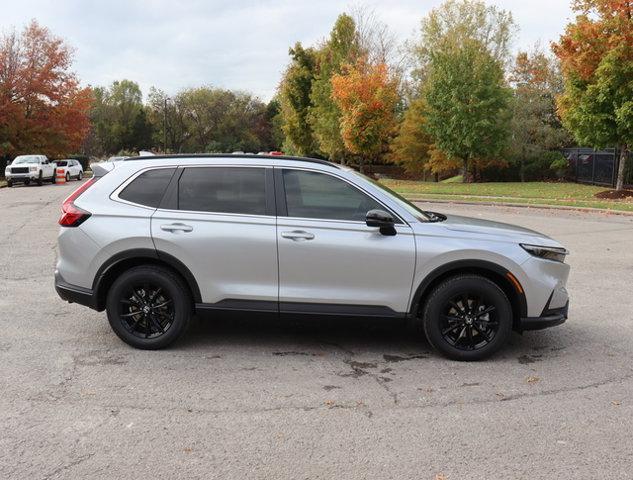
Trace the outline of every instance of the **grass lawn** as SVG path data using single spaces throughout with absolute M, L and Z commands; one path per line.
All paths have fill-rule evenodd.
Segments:
M 584 207 L 626 211 L 633 211 L 633 198 L 622 200 L 610 200 L 595 198 L 596 193 L 606 190 L 605 187 L 568 183 L 524 182 L 499 182 L 466 184 L 453 182 L 447 183 L 443 182 L 439 183 L 401 180 L 390 180 L 384 179 L 383 183 L 411 200 L 430 200 L 434 199 L 479 202 L 492 202 L 562 206 Z

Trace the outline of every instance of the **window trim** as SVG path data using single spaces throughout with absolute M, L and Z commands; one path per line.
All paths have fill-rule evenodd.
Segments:
M 265 165 L 222 164 L 197 164 L 195 165 L 182 165 L 178 167 L 178 172 L 174 175 L 158 208 L 163 211 L 176 212 L 180 212 L 190 214 L 200 214 L 220 216 L 228 216 L 258 218 L 276 218 L 276 204 L 274 194 L 273 167 Z M 256 168 L 264 170 L 265 178 L 264 189 L 265 187 L 266 210 L 266 214 L 250 214 L 230 212 L 222 212 L 198 210 L 190 210 L 180 209 L 178 204 L 179 198 L 179 182 L 185 170 L 191 168 Z
M 366 221 L 334 219 L 307 217 L 293 217 L 288 215 L 285 185 L 283 175 L 283 170 L 290 170 L 305 171 L 327 175 L 340 180 L 369 197 L 381 206 L 384 210 L 392 215 L 396 225 L 401 225 L 408 226 L 407 222 L 391 208 L 386 206 L 383 202 L 371 193 L 342 176 L 335 173 L 311 168 L 288 166 L 275 166 L 275 186 L 277 206 L 277 217 L 305 221 L 335 222 L 340 223 L 366 225 Z

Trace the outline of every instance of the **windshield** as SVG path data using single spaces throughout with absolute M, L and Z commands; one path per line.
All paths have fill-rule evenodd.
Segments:
M 431 215 L 427 212 L 421 209 L 403 197 L 389 188 L 367 176 L 356 171 L 353 171 L 354 174 L 370 182 L 391 196 L 398 204 L 412 215 L 419 220 L 424 222 L 431 221 L 436 221 L 433 215 Z
M 37 156 L 30 155 L 26 155 L 24 156 L 19 156 L 15 158 L 12 164 L 12 165 L 25 164 L 35 164 L 39 163 L 39 157 Z
M 68 162 L 64 160 L 60 160 L 55 162 L 59 167 L 66 167 Z

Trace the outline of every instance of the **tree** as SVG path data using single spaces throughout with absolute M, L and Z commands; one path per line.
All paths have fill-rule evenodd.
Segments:
M 426 128 L 433 138 L 436 149 L 452 160 L 457 159 L 462 164 L 464 181 L 478 178 L 477 171 L 493 160 L 502 152 L 507 135 L 509 92 L 504 79 L 504 65 L 507 58 L 514 25 L 510 13 L 474 0 L 449 0 L 429 13 L 422 23 L 421 39 L 414 51 L 418 66 L 415 76 L 420 83 L 421 94 L 427 106 Z
M 313 81 L 310 94 L 311 106 L 309 107 L 308 120 L 311 126 L 320 151 L 334 161 L 343 161 L 346 151 L 340 128 L 341 114 L 340 110 L 332 97 L 332 84 L 331 79 L 333 75 L 340 74 L 344 66 L 355 62 L 359 55 L 360 49 L 354 20 L 348 14 L 341 14 L 337 19 L 328 40 L 316 54 L 317 62 L 317 72 Z
M 60 156 L 78 150 L 89 131 L 88 111 L 91 103 L 91 93 L 89 88 L 80 88 L 78 79 L 70 69 L 72 65 L 72 50 L 62 39 L 56 37 L 46 28 L 33 21 L 19 35 L 14 32 L 0 37 L 0 155 L 12 155 L 41 152 L 53 156 Z
M 95 153 L 100 154 L 112 154 L 123 150 L 128 151 L 136 151 L 152 147 L 152 128 L 147 117 L 140 88 L 137 83 L 126 79 L 119 81 L 114 81 L 108 88 L 98 87 L 94 89 L 94 101 L 90 115 L 98 149 Z
M 532 52 L 518 52 L 510 74 L 510 81 L 513 86 L 511 133 L 510 155 L 519 163 L 519 173 L 521 181 L 525 181 L 526 169 L 532 178 L 546 178 L 550 171 L 549 167 L 543 171 L 537 171 L 541 164 L 540 159 L 546 157 L 547 152 L 561 148 L 570 142 L 570 136 L 563 127 L 556 111 L 556 97 L 563 91 L 562 76 L 557 62 L 537 48 Z
M 559 98 L 558 107 L 564 124 L 573 134 L 579 143 L 600 148 L 616 145 L 620 153 L 620 158 L 616 184 L 616 189 L 621 190 L 624 186 L 624 170 L 627 156 L 633 142 L 633 56 L 633 2 L 629 0 L 616 1 L 610 0 L 575 0 L 571 6 L 578 14 L 574 22 L 568 24 L 558 43 L 552 45 L 553 50 L 560 60 L 565 80 L 564 94 Z
M 397 83 L 389 74 L 387 66 L 383 63 L 375 65 L 362 58 L 353 65 L 348 67 L 344 73 L 332 77 L 333 97 L 342 113 L 341 129 L 342 137 L 346 147 L 349 151 L 361 156 L 361 170 L 362 172 L 364 159 L 374 160 L 385 147 L 393 132 L 395 124 L 395 110 L 398 100 Z
M 508 134 L 507 116 L 510 93 L 504 84 L 504 73 L 499 61 L 492 57 L 481 43 L 476 40 L 467 39 L 449 48 L 445 48 L 433 54 L 430 64 L 429 74 L 423 89 L 423 96 L 427 104 L 427 129 L 433 138 L 436 147 L 450 157 L 461 160 L 463 171 L 463 178 L 465 182 L 478 176 L 471 169 L 475 166 L 484 166 L 487 160 L 491 160 L 498 156 L 504 148 Z
M 448 0 L 438 7 L 432 10 L 422 21 L 420 41 L 413 47 L 413 52 L 417 65 L 414 75 L 419 81 L 423 81 L 428 71 L 428 65 L 435 53 L 452 47 L 455 42 L 468 39 L 477 41 L 496 60 L 504 64 L 508 58 L 511 39 L 516 28 L 511 13 L 493 6 L 487 6 L 484 2 L 476 0 Z
M 404 166 L 405 170 L 411 173 L 419 173 L 425 171 L 429 171 L 434 174 L 442 174 L 459 168 L 459 163 L 443 154 L 433 143 L 433 139 L 426 129 L 426 105 L 423 98 L 414 99 L 404 114 L 403 118 L 398 127 L 397 135 L 393 140 L 390 148 L 392 161 Z
M 312 106 L 311 95 L 313 82 L 315 78 L 316 60 L 316 52 L 311 48 L 304 48 L 298 41 L 289 51 L 291 62 L 285 72 L 280 85 L 278 94 L 281 105 L 283 124 L 282 128 L 285 136 L 285 140 L 283 148 L 286 152 L 299 155 L 313 155 L 317 153 L 318 149 L 312 128 L 308 119 L 309 111 Z

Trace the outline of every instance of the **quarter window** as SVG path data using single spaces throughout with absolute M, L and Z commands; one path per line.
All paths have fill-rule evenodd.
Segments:
M 171 168 L 155 169 L 144 172 L 136 178 L 119 194 L 119 198 L 134 203 L 155 208 L 159 205 L 175 169 Z
M 344 181 L 333 176 L 316 172 L 297 170 L 283 170 L 283 176 L 288 216 L 293 217 L 334 220 L 365 221 L 366 213 L 373 209 L 384 209 L 383 206 L 355 187 Z
M 235 214 L 266 215 L 266 184 L 264 168 L 239 167 L 199 167 L 185 169 L 179 181 L 178 208 L 182 210 Z

